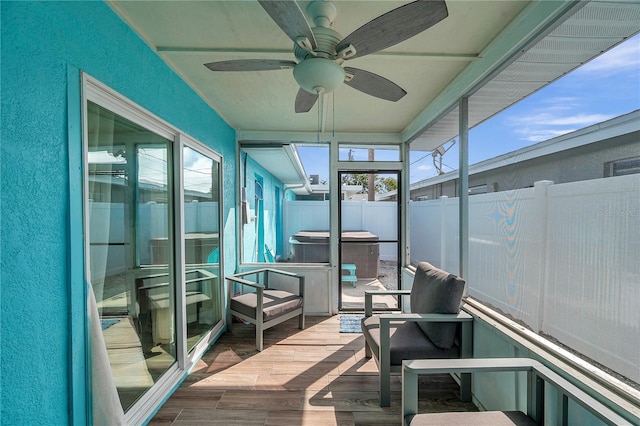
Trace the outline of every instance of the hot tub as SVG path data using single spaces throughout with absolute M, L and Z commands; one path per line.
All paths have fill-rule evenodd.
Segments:
M 342 235 L 342 263 L 351 263 L 356 265 L 356 275 L 360 278 L 377 278 L 379 263 L 379 240 L 378 236 L 362 230 L 344 231 Z M 292 262 L 305 263 L 329 263 L 329 231 L 311 231 L 303 230 L 291 236 L 289 242 L 291 246 Z

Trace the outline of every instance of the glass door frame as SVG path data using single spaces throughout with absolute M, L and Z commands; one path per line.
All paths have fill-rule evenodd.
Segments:
M 339 282 L 341 273 L 339 252 L 339 214 L 341 199 L 341 183 L 338 178 L 340 172 L 364 173 L 368 171 L 383 171 L 391 173 L 399 172 L 399 177 L 397 194 L 399 211 L 398 222 L 398 248 L 399 254 L 398 261 L 399 267 L 398 288 L 402 288 L 402 270 L 407 264 L 409 258 L 408 247 L 408 233 L 407 196 L 409 170 L 408 161 L 409 144 L 398 142 L 400 155 L 400 161 L 339 161 L 339 152 L 340 144 L 350 143 L 346 141 L 340 141 L 336 139 L 330 141 L 330 229 L 330 249 L 332 293 L 331 304 L 333 314 L 338 314 L 340 287 Z M 389 146 L 389 141 L 382 143 L 364 143 L 354 144 L 369 148 L 384 145 Z
M 397 290 L 403 289 L 402 284 L 402 238 L 404 234 L 402 232 L 402 194 L 402 177 L 403 175 L 402 170 L 392 169 L 383 169 L 370 167 L 376 163 L 368 163 L 370 168 L 366 169 L 360 168 L 356 170 L 337 170 L 337 179 L 340 184 L 344 175 L 353 174 L 395 174 L 397 178 L 397 195 L 396 199 L 397 211 L 397 219 L 396 240 L 391 240 L 381 239 L 377 240 L 378 244 L 396 243 L 396 262 Z M 343 229 L 342 210 L 342 194 L 340 191 L 337 195 L 338 201 L 337 232 L 336 236 L 338 241 L 337 246 L 338 256 L 339 274 L 337 282 L 338 290 L 338 311 L 343 312 L 342 290 L 343 284 L 341 276 L 342 270 L 343 243 L 349 244 L 349 242 L 343 242 L 342 227 Z M 402 310 L 402 297 L 397 297 L 398 307 L 388 309 L 391 310 Z M 348 310 L 353 312 L 353 309 Z
M 179 276 L 177 282 L 182 284 L 181 291 L 177 291 L 176 303 L 186 307 L 186 289 L 184 285 L 187 281 L 187 268 L 185 250 L 184 189 L 184 160 L 183 155 L 185 146 L 210 158 L 218 164 L 217 180 L 219 184 L 218 193 L 218 217 L 219 273 L 219 286 L 223 287 L 224 267 L 223 222 L 222 182 L 223 174 L 223 157 L 207 146 L 180 132 L 175 139 L 173 156 L 174 160 L 174 186 L 179 189 L 174 198 L 175 202 L 174 209 L 176 219 L 173 225 L 178 227 L 174 233 L 176 237 L 175 264 Z M 182 337 L 182 343 L 178 349 L 178 364 L 181 369 L 186 369 L 209 347 L 214 337 L 224 330 L 226 326 L 226 315 L 222 315 L 222 319 L 189 351 L 187 347 L 187 312 L 184 308 L 177 316 L 177 329 Z M 224 312 L 224 291 L 221 291 L 221 308 Z

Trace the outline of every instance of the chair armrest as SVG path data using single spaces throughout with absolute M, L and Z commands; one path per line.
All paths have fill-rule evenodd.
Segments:
M 471 359 L 451 359 L 407 360 L 403 361 L 402 370 L 402 414 L 403 422 L 407 415 L 417 414 L 417 376 L 424 374 L 495 372 L 516 371 L 527 371 L 527 415 L 540 422 L 543 417 L 545 400 L 544 391 L 546 382 L 556 387 L 558 394 L 556 412 L 558 425 L 567 414 L 569 398 L 606 423 L 613 425 L 629 425 L 633 424 L 602 403 L 536 360 L 525 358 L 473 358 Z
M 473 316 L 463 310 L 456 314 L 439 314 L 435 313 L 431 314 L 406 313 L 400 314 L 382 314 L 377 316 L 380 318 L 381 327 L 382 329 L 382 323 L 391 324 L 389 323 L 398 321 L 405 322 L 462 322 L 473 321 Z
M 473 316 L 461 310 L 458 314 L 416 314 L 412 313 L 402 314 L 387 314 L 379 315 L 380 323 L 380 344 L 381 348 L 385 347 L 389 347 L 390 341 L 390 324 L 393 322 L 448 322 L 473 323 Z M 465 333 L 463 330 L 463 340 L 471 339 L 470 333 Z
M 152 285 L 138 287 L 138 291 L 142 291 L 142 290 L 146 291 L 159 288 L 168 286 L 170 284 L 166 283 L 160 283 L 156 284 L 152 284 Z
M 286 271 L 264 268 L 263 269 L 248 271 L 244 273 L 227 276 L 226 280 L 234 282 L 242 285 L 246 285 L 254 288 L 260 291 L 270 288 L 268 274 L 272 273 L 298 279 L 298 296 L 304 297 L 304 287 L 305 278 L 303 276 Z M 263 274 L 264 284 L 247 280 L 241 277 L 249 275 L 256 275 L 256 279 L 259 279 L 260 274 Z
M 258 288 L 264 288 L 264 285 L 251 281 L 246 280 L 241 278 L 228 276 L 230 277 L 226 277 L 227 280 L 236 282 L 243 285 L 247 285 L 251 287 Z
M 218 277 L 217 275 L 210 272 L 205 269 L 194 269 L 186 272 L 188 276 L 191 273 L 197 273 L 203 275 L 202 277 L 194 278 L 187 278 L 186 282 L 195 282 L 203 280 L 205 280 Z
M 365 317 L 370 317 L 373 313 L 373 296 L 378 295 L 410 295 L 411 290 L 365 290 Z
M 245 285 L 256 289 L 256 291 L 261 292 L 264 290 L 264 286 L 262 284 L 240 278 L 236 276 L 227 276 L 226 279 L 231 282 L 237 283 L 244 286 Z M 229 299 L 230 299 L 232 294 L 233 294 L 232 287 L 233 286 L 229 285 L 228 286 Z
M 515 371 L 529 371 L 537 367 L 543 367 L 541 363 L 529 358 L 477 358 L 461 359 L 458 358 L 454 359 L 404 360 L 402 369 L 417 375 L 428 374 L 455 373 L 474 373 L 483 371 L 488 372 Z

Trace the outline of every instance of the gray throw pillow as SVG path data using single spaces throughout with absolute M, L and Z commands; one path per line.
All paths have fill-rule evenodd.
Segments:
M 411 313 L 428 313 L 455 314 L 459 313 L 464 289 L 465 281 L 454 275 L 437 268 L 426 262 L 422 262 L 418 264 L 410 297 Z M 420 327 L 427 337 L 438 347 L 442 349 L 450 349 L 455 342 L 457 323 L 430 322 L 419 322 Z

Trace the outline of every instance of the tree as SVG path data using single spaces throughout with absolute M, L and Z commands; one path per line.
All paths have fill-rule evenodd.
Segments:
M 368 193 L 368 174 L 360 173 L 362 174 L 344 174 L 342 177 L 342 185 L 357 185 L 362 187 L 364 193 Z M 379 194 L 395 190 L 397 189 L 397 179 L 390 177 L 381 177 L 376 174 L 375 177 L 375 193 Z
M 379 181 L 382 190 L 378 190 L 378 188 L 376 188 L 376 192 L 381 193 L 397 190 L 398 186 L 397 181 L 397 179 L 390 177 L 386 177 L 382 178 L 376 177 L 376 181 L 378 182 Z

